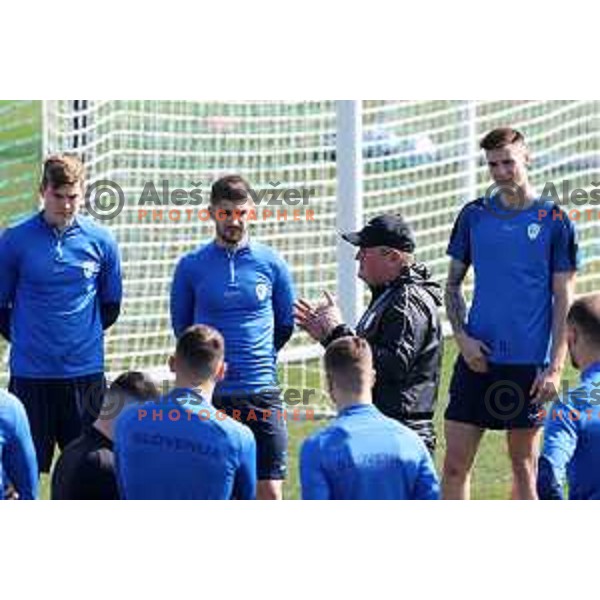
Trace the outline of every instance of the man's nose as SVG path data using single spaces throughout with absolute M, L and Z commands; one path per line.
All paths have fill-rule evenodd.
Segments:
M 233 225 L 237 226 L 241 225 L 242 220 L 240 211 L 233 211 L 231 215 L 230 223 Z
M 509 174 L 509 169 L 506 168 L 502 166 L 501 166 L 494 168 L 494 172 L 493 174 L 495 179 L 499 179 L 501 180 L 506 179 L 506 178 Z

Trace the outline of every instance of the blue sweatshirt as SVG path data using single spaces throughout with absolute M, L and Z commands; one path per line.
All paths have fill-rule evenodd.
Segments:
M 290 272 L 285 262 L 269 247 L 261 243 L 251 242 L 233 251 L 220 246 L 213 241 L 182 258 L 176 267 L 171 294 L 171 315 L 175 336 L 179 337 L 186 328 L 194 324 L 210 325 L 221 332 L 225 340 L 226 377 L 217 387 L 216 394 L 246 393 L 251 394 L 277 386 L 276 361 L 277 352 L 289 338 L 293 329 L 293 310 L 294 294 Z
M 123 499 L 254 499 L 256 492 L 256 450 L 254 437 L 249 428 L 218 411 L 192 390 L 176 389 L 158 401 L 137 404 L 125 410 L 117 419 L 115 430 L 115 450 L 119 487 Z
M 497 196 L 487 199 L 481 198 L 465 205 L 456 220 L 450 239 L 447 252 L 451 257 L 474 267 L 474 293 L 466 328 L 469 335 L 485 343 L 490 349 L 489 362 L 500 364 L 527 364 L 540 365 L 547 361 L 551 340 L 553 296 L 552 279 L 556 273 L 576 271 L 578 267 L 578 246 L 576 230 L 566 213 L 548 199 L 537 199 L 529 208 L 509 214 L 510 218 L 502 218 L 506 212 Z M 514 289 L 519 291 L 519 302 L 514 302 Z
M 78 215 L 73 224 L 61 232 L 50 226 L 41 213 L 7 230 L 0 238 L 0 310 L 11 309 L 10 338 L 11 342 L 10 367 L 12 376 L 31 378 L 52 378 L 63 379 L 89 375 L 104 372 L 102 305 L 120 303 L 122 294 L 120 257 L 116 243 L 110 231 L 96 225 L 91 219 Z
M 565 480 L 569 482 L 569 499 L 600 499 L 600 469 L 598 465 L 600 454 L 600 362 L 589 366 L 581 375 L 581 385 L 568 393 L 568 398 L 555 402 L 547 412 L 543 448 L 539 462 L 537 487 L 539 499 L 562 499 Z
M 417 434 L 397 421 L 384 416 L 375 406 L 366 404 L 350 406 L 341 411 L 332 424 L 319 431 L 304 442 L 301 452 L 300 467 L 303 499 L 439 499 L 439 483 L 430 454 Z
M 36 499 L 38 492 L 38 469 L 35 450 L 31 436 L 28 419 L 24 407 L 18 399 L 7 392 L 0 390 L 0 500 L 4 498 L 4 492 L 7 482 L 12 483 L 19 495 L 19 499 Z

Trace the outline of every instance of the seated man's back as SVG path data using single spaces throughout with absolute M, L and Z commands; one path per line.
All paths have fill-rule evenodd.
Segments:
M 301 455 L 302 494 L 304 499 L 437 499 L 439 495 L 439 484 L 431 457 L 422 441 L 412 430 L 396 421 L 385 416 L 371 404 L 356 404 L 342 409 L 334 422 L 305 441 Z
M 84 429 L 81 435 L 70 443 L 62 453 L 54 469 L 52 477 L 52 500 L 116 500 L 120 499 L 117 482 L 113 446 L 113 425 L 116 417 L 125 405 L 159 398 L 159 391 L 152 379 L 143 372 L 131 371 L 122 374 L 112 383 L 103 400 L 102 410 L 98 418 L 91 427 Z
M 51 489 L 51 496 L 53 500 L 119 500 L 119 495 L 114 472 L 113 442 L 97 429 L 93 425 L 67 446 L 61 455 L 53 471 Z
M 248 428 L 215 409 L 211 404 L 190 389 L 177 389 L 158 402 L 151 402 L 125 411 L 117 421 L 115 442 L 119 483 L 122 497 L 128 499 L 253 499 L 256 491 L 256 454 L 254 437 Z

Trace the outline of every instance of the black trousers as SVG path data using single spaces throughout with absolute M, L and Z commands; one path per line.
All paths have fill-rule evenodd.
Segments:
M 50 470 L 56 443 L 62 451 L 69 443 L 80 435 L 84 427 L 89 427 L 99 416 L 106 387 L 106 382 L 103 373 L 99 373 L 70 379 L 42 379 L 11 377 L 8 390 L 20 399 L 26 410 L 37 457 L 39 471 L 47 474 Z

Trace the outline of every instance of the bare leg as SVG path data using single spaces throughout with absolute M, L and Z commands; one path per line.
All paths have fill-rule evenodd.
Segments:
M 257 484 L 257 500 L 283 500 L 283 482 L 280 480 L 259 480 Z
M 476 425 L 454 421 L 446 420 L 445 425 L 446 451 L 443 468 L 442 493 L 444 499 L 470 499 L 470 477 L 473 464 L 484 430 Z
M 515 429 L 507 431 L 507 441 L 509 456 L 511 460 L 513 477 L 512 494 L 512 499 L 537 499 L 536 485 L 537 471 L 537 462 L 538 458 L 541 433 L 541 427 L 529 429 Z

